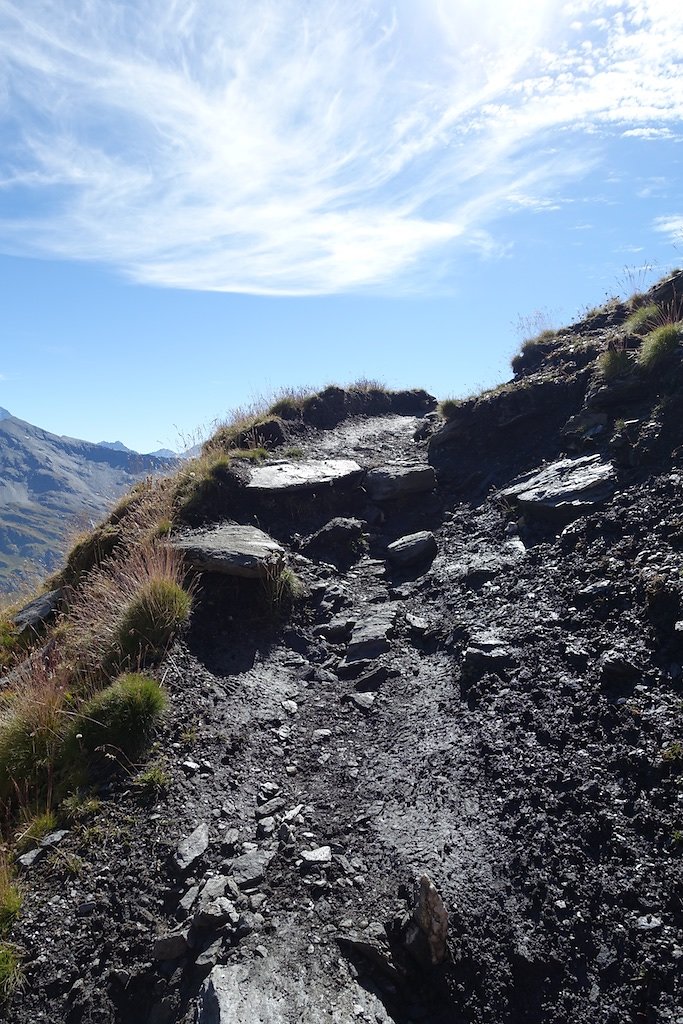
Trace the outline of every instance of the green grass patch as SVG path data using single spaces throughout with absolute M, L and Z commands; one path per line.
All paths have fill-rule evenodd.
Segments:
M 110 748 L 129 757 L 135 757 L 144 749 L 166 705 L 166 696 L 157 681 L 149 677 L 136 673 L 122 675 L 112 684 L 93 696 L 81 706 L 71 721 L 65 743 L 65 749 L 69 758 L 77 762 L 79 756 L 91 761 L 97 753 L 107 753 Z
M 638 363 L 645 371 L 654 371 L 667 364 L 678 349 L 681 337 L 681 324 L 666 324 L 651 331 L 647 334 L 638 353 Z
M 6 854 L 3 852 L 0 856 L 0 939 L 6 937 L 20 914 L 22 903 L 22 896 L 21 891 L 15 881 L 13 871 Z
M 189 618 L 192 602 L 190 594 L 175 581 L 161 578 L 150 580 L 132 597 L 119 622 L 115 638 L 114 660 L 126 664 L 139 665 L 160 660 L 173 637 Z
M 661 315 L 659 307 L 655 304 L 649 304 L 640 307 L 628 317 L 623 326 L 626 333 L 633 334 L 639 334 L 644 330 L 652 329 L 656 325 L 658 317 Z

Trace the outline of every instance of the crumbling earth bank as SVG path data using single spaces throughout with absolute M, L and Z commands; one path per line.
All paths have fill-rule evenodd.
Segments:
M 299 438 L 307 464 L 345 458 L 374 473 L 376 492 L 357 475 L 344 488 L 328 483 L 279 497 L 256 487 L 250 522 L 275 542 L 307 590 L 287 620 L 262 616 L 262 579 L 206 570 L 191 633 L 171 650 L 161 671 L 173 705 L 156 751 L 171 779 L 166 793 L 145 798 L 124 778 L 112 784 L 98 817 L 72 827 L 26 869 L 25 913 L 15 934 L 26 953 L 27 987 L 8 1009 L 10 1021 L 125 1024 L 394 1021 L 576 1024 L 683 1021 L 680 984 L 683 950 L 680 564 L 683 474 L 657 430 L 641 430 L 625 459 L 610 418 L 602 439 L 578 449 L 531 418 L 521 433 L 494 434 L 489 459 L 465 442 L 470 420 L 429 443 L 430 423 L 394 415 L 349 420 L 329 430 L 306 429 Z M 583 365 L 564 393 L 566 419 L 580 413 L 590 386 Z

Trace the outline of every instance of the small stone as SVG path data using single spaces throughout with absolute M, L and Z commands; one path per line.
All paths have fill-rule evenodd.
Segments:
M 182 762 L 181 765 L 186 774 L 190 775 L 195 774 L 200 771 L 200 764 L 192 760 L 189 759 Z
M 57 845 L 69 834 L 69 830 L 58 830 L 50 833 L 43 837 L 39 845 L 44 848 L 50 848 Z
M 45 854 L 45 848 L 37 847 L 33 849 L 17 858 L 17 863 L 21 868 L 26 869 L 30 868 L 33 864 Z
M 201 823 L 194 831 L 179 844 L 175 856 L 175 862 L 179 870 L 183 872 L 187 871 L 207 850 L 209 843 L 209 827 L 207 823 Z
M 91 900 L 82 902 L 76 909 L 76 916 L 80 918 L 90 916 L 94 913 L 97 905 L 96 902 Z
M 283 810 L 286 805 L 286 799 L 282 797 L 276 797 L 259 806 L 256 810 L 256 815 L 257 819 L 260 819 L 273 816 Z
M 242 890 L 253 887 L 263 880 L 267 868 L 274 856 L 274 852 L 256 849 L 236 858 L 232 865 L 232 873 L 236 883 Z
M 663 925 L 662 919 L 654 915 L 648 914 L 638 918 L 636 921 L 635 926 L 637 930 L 645 932 L 656 931 L 661 929 Z
M 331 737 L 332 733 L 330 729 L 318 729 L 313 732 L 312 737 L 312 741 L 315 743 L 320 743 L 328 741 Z
M 332 861 L 332 854 L 330 846 L 324 846 L 314 849 L 301 851 L 301 857 L 305 864 L 312 866 L 316 866 L 329 865 Z
M 276 825 L 274 817 L 265 817 L 259 823 L 256 832 L 257 839 L 262 839 L 272 835 L 275 830 Z
M 289 699 L 281 701 L 281 705 L 288 715 L 295 715 L 298 710 L 298 706 L 296 702 L 292 700 Z
M 398 567 L 402 567 L 433 560 L 437 553 L 437 543 L 434 534 L 429 531 L 421 531 L 402 537 L 387 546 L 387 557 L 390 562 Z

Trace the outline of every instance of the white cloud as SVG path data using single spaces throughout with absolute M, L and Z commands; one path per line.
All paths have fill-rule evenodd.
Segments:
M 669 236 L 672 241 L 680 243 L 683 239 L 683 215 L 672 215 L 655 218 L 653 225 L 656 231 L 660 232 Z
M 15 215 L 0 222 L 0 246 L 6 251 L 109 262 L 140 282 L 165 286 L 276 294 L 313 294 L 365 288 L 422 286 L 428 266 L 448 264 L 447 256 L 467 245 L 488 256 L 507 249 L 491 230 L 496 216 L 515 208 L 553 211 L 567 201 L 560 191 L 595 162 L 602 132 L 645 138 L 666 135 L 681 116 L 683 35 L 672 0 L 522 0 L 506 7 L 495 0 L 385 0 L 372 7 L 363 0 L 333 0 L 309 6 L 293 0 L 147 0 L 113 5 L 106 0 L 0 0 L 0 115 L 3 125 L 0 188 L 14 199 Z M 551 135 L 559 130 L 587 133 L 589 145 L 566 144 L 550 148 Z

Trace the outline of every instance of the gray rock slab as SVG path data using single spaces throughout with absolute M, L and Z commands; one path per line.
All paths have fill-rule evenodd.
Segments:
M 431 560 L 437 555 L 437 543 L 433 533 L 429 531 L 421 531 L 405 536 L 388 545 L 387 552 L 387 559 L 394 565 L 401 567 Z
M 370 498 L 374 501 L 386 501 L 398 499 L 410 495 L 432 491 L 436 485 L 436 479 L 435 472 L 432 466 L 421 464 L 396 463 L 375 468 L 367 472 L 364 486 Z
M 246 889 L 256 885 L 263 880 L 267 869 L 274 856 L 274 852 L 258 849 L 244 854 L 234 860 L 232 866 L 232 874 L 235 881 L 241 889 Z
M 321 460 L 302 460 L 298 462 L 270 462 L 265 465 L 254 467 L 247 490 L 251 492 L 266 493 L 284 493 L 307 492 L 332 486 L 352 488 L 360 484 L 364 476 L 364 471 L 355 461 L 347 459 L 325 459 Z
M 377 1024 L 390 1024 L 391 1020 L 378 995 L 351 981 L 345 986 L 336 988 L 334 994 L 334 1013 L 330 1014 L 329 979 L 329 966 L 320 967 L 306 958 L 300 958 L 289 946 L 286 958 L 270 955 L 264 946 L 258 959 L 214 967 L 202 987 L 196 1019 L 198 1024 L 291 1024 L 298 1021 L 307 1024 L 328 1024 L 332 1022 L 373 1021 Z
M 525 511 L 562 521 L 567 521 L 589 512 L 599 507 L 613 495 L 616 488 L 616 474 L 612 463 L 604 460 L 599 454 L 561 460 L 544 467 L 540 472 L 527 474 L 499 492 L 501 497 L 515 503 Z
M 347 661 L 363 660 L 377 657 L 389 649 L 390 645 L 389 639 L 394 629 L 400 606 L 396 603 L 388 603 L 370 609 L 362 616 L 353 629 L 346 656 Z
M 187 932 L 183 931 L 168 934 L 157 938 L 154 943 L 152 950 L 152 955 L 154 959 L 161 960 L 173 960 L 184 956 L 188 950 L 188 943 Z
M 201 823 L 191 834 L 180 842 L 175 854 L 175 862 L 178 869 L 183 872 L 187 871 L 207 850 L 209 843 L 209 826 L 205 823 Z
M 20 609 L 13 617 L 13 623 L 17 630 L 22 633 L 28 630 L 36 631 L 56 612 L 62 592 L 61 587 L 42 594 Z
M 239 577 L 252 578 L 262 578 L 278 570 L 285 554 L 283 547 L 261 530 L 251 526 L 222 523 L 209 529 L 188 532 L 170 542 L 172 547 L 183 554 L 186 561 L 196 569 Z

